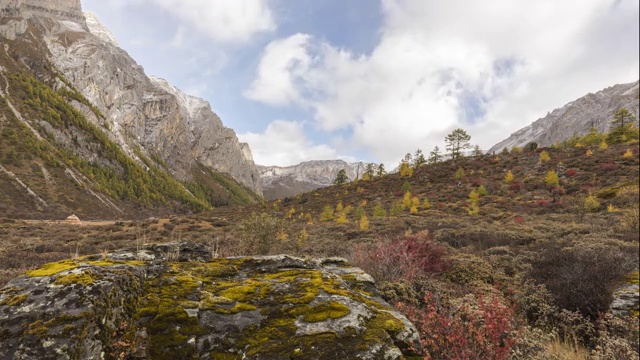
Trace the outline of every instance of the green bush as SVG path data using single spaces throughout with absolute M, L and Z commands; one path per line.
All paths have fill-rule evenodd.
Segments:
M 245 254 L 252 254 L 267 255 L 275 242 L 279 235 L 285 231 L 285 223 L 279 219 L 272 217 L 265 213 L 259 215 L 253 214 L 239 224 L 238 228 L 244 247 Z

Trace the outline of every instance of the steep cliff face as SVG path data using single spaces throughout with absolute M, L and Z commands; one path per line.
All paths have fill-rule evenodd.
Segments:
M 365 169 L 365 164 L 361 162 L 355 163 L 348 163 L 342 160 L 321 160 L 304 162 L 297 165 L 285 167 L 271 166 L 264 166 L 258 165 L 260 176 L 261 185 L 263 190 L 265 199 L 269 200 L 282 198 L 314 190 L 315 189 L 331 185 L 335 179 L 338 172 L 344 168 L 350 181 L 362 176 Z
M 632 83 L 615 85 L 602 90 L 594 94 L 589 94 L 565 105 L 561 108 L 554 110 L 542 118 L 537 120 L 530 125 L 514 133 L 508 138 L 493 146 L 488 152 L 498 151 L 515 146 L 521 147 L 530 142 L 535 142 L 540 146 L 549 146 L 568 139 L 575 135 L 580 136 L 586 135 L 592 126 L 601 132 L 608 131 L 615 112 L 621 108 L 626 108 L 637 117 L 639 113 L 639 81 Z
M 79 0 L 39 1 L 31 0 L 15 1 L 1 0 L 0 5 L 3 14 L 10 14 L 16 18 L 4 33 L 7 38 L 26 34 L 28 18 L 41 27 L 44 41 L 50 54 L 50 61 L 80 92 L 106 116 L 109 127 L 120 146 L 132 156 L 132 149 L 139 146 L 143 152 L 161 158 L 180 180 L 190 180 L 196 160 L 221 172 L 227 173 L 257 193 L 261 194 L 258 174 L 252 159 L 247 157 L 233 130 L 226 128 L 207 102 L 187 95 L 162 80 L 149 78 L 144 71 L 124 50 L 120 49 L 109 31 L 92 15 L 85 16 L 81 11 Z
M 0 14 L 4 17 L 17 17 L 26 18 L 34 16 L 40 16 L 54 18 L 58 20 L 70 20 L 82 24 L 84 23 L 84 18 L 79 0 L 0 0 Z
M 72 212 L 86 218 L 140 217 L 146 213 L 198 211 L 217 206 L 257 202 L 261 193 L 257 172 L 247 145 L 240 143 L 232 130 L 225 127 L 205 101 L 187 95 L 160 79 L 151 79 L 116 43 L 109 31 L 90 15 L 86 22 L 78 1 L 41 2 L 0 0 L 0 41 L 0 185 L 0 214 L 20 218 L 56 218 Z

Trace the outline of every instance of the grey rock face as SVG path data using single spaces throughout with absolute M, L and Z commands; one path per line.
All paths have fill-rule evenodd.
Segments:
M 32 20 L 41 29 L 52 63 L 78 90 L 106 116 L 106 124 L 95 123 L 99 126 L 105 125 L 109 130 L 105 130 L 131 157 L 137 158 L 132 149 L 139 148 L 148 155 L 159 156 L 179 180 L 192 180 L 195 161 L 230 175 L 257 193 L 262 195 L 258 173 L 247 145 L 239 142 L 234 131 L 225 127 L 206 101 L 188 95 L 160 79 L 148 77 L 143 70 L 124 50 L 120 49 L 109 31 L 92 15 L 85 16 L 81 10 L 79 0 L 38 1 L 34 0 L 0 0 L 0 10 L 3 15 L 12 18 L 0 26 L 0 35 L 10 39 L 20 36 L 30 36 L 27 32 L 27 26 Z
M 271 166 L 257 166 L 260 176 L 261 186 L 263 190 L 265 199 L 269 200 L 282 198 L 332 185 L 338 172 L 342 169 L 346 170 L 347 176 L 351 180 L 361 177 L 365 170 L 366 164 L 361 162 L 355 163 L 348 163 L 342 160 L 322 160 L 318 161 L 309 161 L 301 163 L 297 165 L 285 167 Z
M 493 146 L 488 152 L 498 152 L 505 148 L 510 148 L 514 146 L 522 147 L 530 142 L 534 142 L 543 147 L 552 145 L 559 141 L 569 140 L 574 135 L 581 136 L 586 135 L 592 126 L 601 132 L 608 131 L 615 112 L 621 108 L 626 108 L 638 118 L 639 110 L 639 84 L 637 80 L 633 83 L 616 85 L 599 91 L 595 94 L 589 94 L 565 105 L 564 107 L 554 110 L 546 116 L 537 120 L 530 125 L 514 133 L 508 138 Z
M 638 282 L 638 273 L 636 272 L 629 276 L 628 282 L 617 289 L 613 295 L 613 300 L 610 306 L 611 310 L 614 315 L 625 316 L 640 311 L 640 285 Z
M 124 250 L 110 254 L 48 264 L 10 282 L 0 293 L 0 358 L 85 359 L 112 358 L 121 352 L 142 359 L 146 358 L 313 359 L 404 359 L 409 356 L 419 357 L 421 351 L 417 330 L 403 315 L 396 312 L 377 295 L 377 291 L 369 276 L 340 259 L 308 260 L 284 255 L 211 259 L 209 250 L 200 245 L 183 243 L 150 246 L 138 252 Z M 149 261 L 127 260 L 135 257 Z
M 54 18 L 60 20 L 68 20 L 75 21 L 81 24 L 84 23 L 84 17 L 82 13 L 80 0 L 0 0 L 0 14 L 4 17 L 22 17 L 27 18 L 33 16 L 42 16 Z

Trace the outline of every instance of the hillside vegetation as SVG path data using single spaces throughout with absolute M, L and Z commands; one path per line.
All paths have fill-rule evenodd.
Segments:
M 282 200 L 248 206 L 225 207 L 195 215 L 97 226 L 45 225 L 8 221 L 0 227 L 4 279 L 51 260 L 123 247 L 139 248 L 150 242 L 193 241 L 208 244 L 214 256 L 285 253 L 313 257 L 342 256 L 374 276 L 385 299 L 409 316 L 419 329 L 429 359 L 582 359 L 626 359 L 638 356 L 638 312 L 611 316 L 609 308 L 618 287 L 638 281 L 638 180 L 640 173 L 636 127 L 617 141 L 605 134 L 590 134 L 592 138 L 576 138 L 552 148 L 511 149 L 500 154 L 480 155 L 418 166 L 400 174 L 385 175 L 318 190 Z

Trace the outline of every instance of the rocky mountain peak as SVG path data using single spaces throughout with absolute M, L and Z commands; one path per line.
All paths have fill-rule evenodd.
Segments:
M 224 126 L 207 101 L 187 94 L 163 79 L 149 76 L 118 44 L 111 32 L 91 13 L 83 14 L 79 0 L 0 0 L 0 14 L 14 19 L 0 26 L 0 36 L 12 40 L 28 36 L 28 22 L 35 17 L 51 21 L 42 21 L 41 32 L 35 36 L 42 36 L 49 54 L 41 54 L 50 60 L 66 79 L 104 115 L 108 136 L 114 139 L 128 155 L 135 159 L 134 149 L 138 148 L 148 156 L 157 156 L 180 181 L 192 181 L 197 163 L 229 175 L 258 194 L 262 194 L 256 169 L 247 145 L 239 142 L 234 131 Z M 102 120 L 88 115 L 95 125 L 102 127 Z M 65 36 L 74 33 L 72 37 Z
M 88 12 L 83 12 L 86 19 L 86 24 L 89 29 L 90 33 L 96 36 L 107 43 L 109 43 L 116 47 L 120 47 L 115 37 L 108 28 L 101 23 L 95 14 Z
M 343 169 L 345 170 L 348 178 L 352 180 L 362 176 L 366 166 L 363 162 L 349 163 L 343 160 L 312 160 L 295 165 L 283 167 L 277 166 L 258 166 L 261 184 L 264 193 L 264 197 L 268 200 L 282 198 L 313 190 L 319 188 L 331 185 L 335 179 L 338 172 Z
M 572 136 L 585 136 L 591 127 L 595 127 L 600 132 L 608 131 L 615 112 L 624 107 L 637 117 L 639 113 L 639 81 L 631 83 L 611 86 L 595 93 L 590 93 L 561 107 L 550 112 L 544 117 L 537 120 L 531 124 L 515 132 L 511 136 L 492 147 L 488 152 L 500 151 L 504 148 L 511 148 L 515 146 L 522 147 L 530 142 L 534 142 L 541 146 L 549 146 L 561 141 L 569 140 Z
M 85 20 L 82 10 L 80 0 L 0 0 L 0 14 L 4 17 L 20 17 L 27 18 L 35 16 L 40 16 L 52 18 L 59 20 L 69 20 L 84 24 Z

